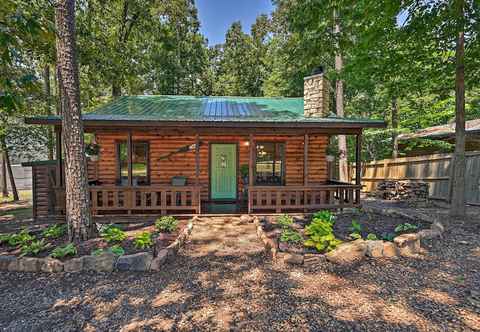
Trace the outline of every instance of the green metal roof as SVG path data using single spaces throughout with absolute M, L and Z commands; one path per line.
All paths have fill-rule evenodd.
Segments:
M 317 118 L 308 118 L 303 115 L 303 98 L 229 97 L 205 97 L 183 96 L 123 96 L 103 105 L 94 111 L 83 115 L 83 120 L 87 122 L 103 122 L 110 121 L 133 122 L 213 122 L 218 123 L 225 122 L 286 123 L 304 123 L 355 124 L 367 127 L 383 127 L 385 122 L 377 120 L 340 118 L 335 117 Z M 51 123 L 61 120 L 57 115 L 47 117 L 38 117 L 27 119 L 27 123 Z

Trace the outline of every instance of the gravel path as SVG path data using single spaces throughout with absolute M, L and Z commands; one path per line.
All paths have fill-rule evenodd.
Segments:
M 234 220 L 223 221 L 216 220 L 209 224 L 204 220 L 195 226 L 191 240 L 164 272 L 152 274 L 42 274 L 0 273 L 0 329 L 8 331 L 109 331 L 194 330 L 321 331 L 473 331 L 480 326 L 480 224 L 453 224 L 443 241 L 427 245 L 430 254 L 416 259 L 368 260 L 348 271 L 339 270 L 326 262 L 313 271 L 270 264 L 255 236 L 253 224 L 240 225 Z

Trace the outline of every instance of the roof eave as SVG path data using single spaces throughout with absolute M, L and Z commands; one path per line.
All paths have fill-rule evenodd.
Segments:
M 114 126 L 119 127 L 156 127 L 160 126 L 167 127 L 223 127 L 227 128 L 242 127 L 269 128 L 358 128 L 386 128 L 386 123 L 382 121 L 363 121 L 337 122 L 333 121 L 329 122 L 306 122 L 290 121 L 272 122 L 250 121 L 150 121 L 146 120 L 142 121 L 136 120 L 84 120 L 84 125 L 90 127 Z M 61 126 L 61 120 L 49 118 L 32 117 L 24 119 L 26 124 L 45 125 L 50 125 Z

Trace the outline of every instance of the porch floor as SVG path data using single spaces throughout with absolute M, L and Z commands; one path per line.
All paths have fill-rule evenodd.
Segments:
M 216 203 L 208 202 L 206 203 L 202 203 L 202 214 L 214 214 L 227 215 L 248 214 L 248 208 L 246 204 L 240 203 Z

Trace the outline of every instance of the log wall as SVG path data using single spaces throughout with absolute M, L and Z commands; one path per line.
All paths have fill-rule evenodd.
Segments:
M 173 176 L 187 176 L 187 185 L 195 185 L 195 150 L 175 154 L 166 159 L 162 157 L 184 146 L 195 144 L 195 136 L 168 136 L 154 131 L 150 132 L 132 132 L 132 141 L 148 141 L 150 145 L 150 178 L 151 184 L 158 184 L 169 185 Z M 239 166 L 248 164 L 249 153 L 248 136 L 208 135 L 203 135 L 199 137 L 201 142 L 200 153 L 200 173 L 199 180 L 202 187 L 202 200 L 207 200 L 209 196 L 209 143 L 237 143 L 238 147 Z M 286 175 L 286 185 L 303 185 L 304 136 L 263 136 L 257 135 L 254 140 L 269 142 L 286 142 L 285 167 Z M 117 178 L 117 168 L 116 141 L 128 139 L 126 133 L 102 131 L 96 131 L 96 140 L 100 147 L 100 158 L 97 164 L 98 179 L 103 184 L 115 185 Z M 327 164 L 325 159 L 328 136 L 324 135 L 310 136 L 309 143 L 308 178 L 309 184 L 321 184 L 327 182 Z M 243 190 L 240 178 L 240 172 L 238 172 L 239 191 Z

